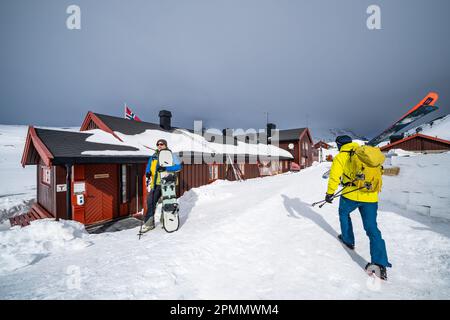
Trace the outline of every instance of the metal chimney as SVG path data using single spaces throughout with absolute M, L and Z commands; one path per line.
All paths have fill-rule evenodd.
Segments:
M 170 130 L 171 128 L 171 119 L 172 115 L 170 111 L 165 110 L 161 110 L 159 113 L 160 121 L 160 127 L 164 129 L 165 130 Z
M 272 136 L 272 130 L 276 130 L 276 125 L 272 123 L 268 123 L 267 126 L 266 132 L 267 136 L 267 141 L 268 145 L 270 143 L 270 139 Z

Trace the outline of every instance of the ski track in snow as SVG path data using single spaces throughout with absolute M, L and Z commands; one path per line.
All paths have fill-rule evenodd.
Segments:
M 219 182 L 192 190 L 181 197 L 181 228 L 177 233 L 167 234 L 159 226 L 138 240 L 138 228 L 119 232 L 82 236 L 91 245 L 75 250 L 63 247 L 17 270 L 0 273 L 0 299 L 43 299 L 415 299 L 450 298 L 450 223 L 407 212 L 389 203 L 382 203 L 379 212 L 379 226 L 383 234 L 393 268 L 388 269 L 389 282 L 375 283 L 362 270 L 369 257 L 369 246 L 358 211 L 352 214 L 356 240 L 356 252 L 351 252 L 344 248 L 336 238 L 339 231 L 337 203 L 319 208 L 312 208 L 308 204 L 321 199 L 326 188 L 326 181 L 320 177 L 330 164 L 323 164 L 297 173 L 249 180 L 244 182 Z M 80 289 L 71 287 L 73 266 L 80 269 Z

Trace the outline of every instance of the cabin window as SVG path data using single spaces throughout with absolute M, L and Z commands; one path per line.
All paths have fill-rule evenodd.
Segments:
M 121 164 L 121 199 L 122 203 L 126 203 L 128 200 L 127 195 L 127 165 L 123 164 L 122 166 Z
M 42 174 L 41 181 L 42 183 L 47 185 L 51 185 L 51 167 L 42 167 Z
M 210 164 L 209 167 L 209 182 L 210 182 L 214 181 L 218 179 L 218 165 L 216 164 Z

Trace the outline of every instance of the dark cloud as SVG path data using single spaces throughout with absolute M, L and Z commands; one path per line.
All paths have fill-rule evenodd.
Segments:
M 270 112 L 270 120 L 282 128 L 297 127 L 308 124 L 313 127 L 349 127 L 369 136 L 384 128 L 422 98 L 428 91 L 435 90 L 440 93 L 440 114 L 449 112 L 448 104 L 450 85 L 449 1 L 375 0 L 316 1 L 284 0 L 129 0 L 73 0 L 69 1 L 53 0 L 5 0 L 0 3 L 1 40 L 0 61 L 0 110 L 1 124 L 79 125 L 88 110 L 122 116 L 123 103 L 127 102 L 142 119 L 157 122 L 157 111 L 163 108 L 172 110 L 175 124 L 192 128 L 194 119 L 206 119 L 206 125 L 220 127 L 262 127 L 265 122 L 265 111 Z M 82 31 L 68 31 L 65 25 L 67 5 L 79 4 L 82 11 Z M 366 28 L 366 8 L 371 4 L 379 4 L 382 10 L 382 30 L 370 31 Z

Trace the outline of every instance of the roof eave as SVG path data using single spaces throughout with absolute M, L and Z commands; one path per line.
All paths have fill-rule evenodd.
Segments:
M 90 111 L 89 111 L 86 116 L 81 127 L 80 126 L 80 131 L 87 131 L 88 129 L 89 122 L 92 121 L 98 126 L 98 128 L 113 135 L 115 138 L 122 142 L 123 142 L 123 140 L 115 134 L 115 132 L 102 121 L 94 112 Z
M 24 167 L 28 164 L 27 162 L 29 154 L 32 144 L 36 151 L 39 155 L 45 164 L 45 165 L 50 166 L 52 165 L 52 161 L 54 158 L 53 154 L 50 151 L 38 136 L 34 127 L 33 126 L 29 126 L 25 145 L 21 161 L 22 167 Z

